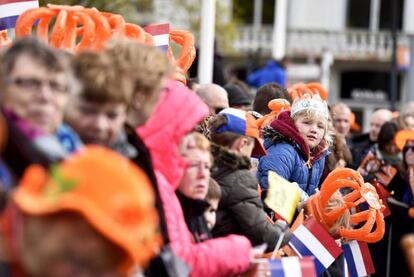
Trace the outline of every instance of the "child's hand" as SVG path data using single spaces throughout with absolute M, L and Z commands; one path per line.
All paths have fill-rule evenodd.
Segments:
M 309 195 L 303 190 L 301 188 L 298 183 L 294 182 L 293 181 L 294 186 L 295 184 L 296 186 L 299 190 L 300 194 L 300 202 L 302 202 L 306 201 L 309 197 Z

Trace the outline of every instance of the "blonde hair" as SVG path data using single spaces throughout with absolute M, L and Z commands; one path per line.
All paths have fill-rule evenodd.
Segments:
M 157 48 L 152 46 L 145 45 L 129 39 L 118 37 L 109 41 L 105 48 L 104 53 L 108 58 L 113 69 L 117 73 L 106 81 L 106 85 L 110 86 L 111 90 L 129 92 L 130 95 L 138 93 L 149 95 L 156 91 L 160 90 L 164 79 L 170 76 L 173 72 L 173 68 L 166 55 Z M 101 76 L 97 76 L 96 79 L 102 78 Z
M 351 225 L 350 222 L 350 211 L 347 209 L 335 222 L 335 224 L 328 230 L 331 235 L 337 238 L 338 230 L 341 228 L 349 229 Z M 324 212 L 329 212 L 335 210 L 344 206 L 345 204 L 342 194 L 338 191 L 336 191 L 331 197 L 325 207 Z
M 293 115 L 292 118 L 295 122 L 300 117 L 304 117 L 310 119 L 314 119 L 318 117 L 322 117 L 325 120 L 324 135 L 322 139 L 326 142 L 329 146 L 332 145 L 333 140 L 332 136 L 332 132 L 329 130 L 328 125 L 328 120 L 323 116 L 322 112 L 319 111 L 314 109 L 305 109 L 303 110 L 298 112 Z
M 191 132 L 185 137 L 189 137 L 193 139 L 194 141 L 194 145 L 190 147 L 185 147 L 183 150 L 181 147 L 180 151 L 185 157 L 185 154 L 186 150 L 193 149 L 197 149 L 209 152 L 210 162 L 212 165 L 213 163 L 213 157 L 210 151 L 210 141 L 203 135 L 197 132 Z

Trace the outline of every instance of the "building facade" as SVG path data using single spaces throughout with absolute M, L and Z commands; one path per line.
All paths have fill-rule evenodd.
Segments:
M 363 125 L 363 129 L 367 130 L 370 116 L 374 110 L 381 107 L 388 108 L 399 108 L 404 103 L 414 99 L 414 66 L 410 67 L 410 52 L 414 53 L 412 39 L 414 32 L 414 17 L 410 15 L 410 11 L 414 11 L 414 0 L 226 0 L 219 1 L 229 7 L 229 18 L 237 17 L 239 36 L 233 43 L 233 51 L 223 53 L 227 71 L 232 71 L 236 68 L 244 72 L 238 75 L 243 78 L 249 70 L 259 66 L 275 54 L 275 47 L 282 47 L 282 56 L 287 59 L 287 71 L 290 85 L 300 81 L 320 81 L 328 88 L 330 95 L 329 102 L 334 103 L 340 101 L 348 104 L 357 115 L 357 120 Z M 170 22 L 176 28 L 188 28 L 188 13 L 178 4 L 180 0 L 153 0 L 153 8 L 151 12 L 154 20 L 160 22 Z M 395 75 L 391 74 L 393 66 L 393 22 L 396 30 L 396 47 L 398 71 Z M 182 2 L 191 3 L 196 0 L 186 0 Z M 275 26 L 279 26 L 279 34 L 275 31 Z M 195 18 L 201 14 L 193 14 Z M 397 20 L 393 21 L 393 13 Z M 280 30 L 284 30 L 282 36 Z
M 404 103 L 414 99 L 414 94 L 412 82 L 412 70 L 409 63 L 411 43 L 414 24 L 414 19 L 409 12 L 414 10 L 414 1 L 410 0 L 275 0 L 286 1 L 286 27 L 285 56 L 288 60 L 287 71 L 291 84 L 300 81 L 319 81 L 325 84 L 329 88 L 331 104 L 340 101 L 349 105 L 356 114 L 359 122 L 363 122 L 363 128 L 367 130 L 370 116 L 374 110 L 381 107 L 388 108 L 394 107 L 398 108 Z M 274 31 L 274 25 L 264 25 L 253 22 L 240 27 L 240 39 L 234 43 L 238 53 L 250 53 L 259 49 L 262 57 L 270 58 L 272 54 Z M 397 70 L 395 95 L 391 94 L 393 55 L 393 44 L 392 25 L 393 11 L 395 15 Z M 275 4 L 275 17 L 278 5 Z M 262 2 L 262 0 L 254 0 L 251 2 Z M 261 6 L 253 3 L 253 7 Z M 276 25 L 279 20 L 274 19 Z

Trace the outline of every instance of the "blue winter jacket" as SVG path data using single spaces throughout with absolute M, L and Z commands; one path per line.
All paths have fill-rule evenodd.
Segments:
M 268 154 L 260 158 L 259 161 L 257 175 L 262 189 L 268 190 L 268 171 L 271 170 L 287 180 L 291 182 L 296 182 L 304 192 L 305 191 L 309 196 L 314 194 L 320 182 L 323 172 L 325 164 L 325 158 L 328 154 L 326 142 L 323 140 L 314 154 L 314 158 L 310 158 L 310 151 L 299 134 L 288 111 L 279 115 L 278 119 L 272 122 L 271 126 L 268 130 L 267 138 L 265 137 L 264 145 Z
M 312 166 L 308 167 L 307 162 L 299 155 L 298 151 L 290 143 L 274 143 L 269 138 L 264 142 L 267 153 L 267 155 L 259 159 L 258 174 L 261 188 L 267 190 L 268 188 L 268 171 L 271 170 L 275 172 L 282 177 L 289 181 L 298 183 L 302 190 L 306 192 L 309 195 L 314 194 L 319 183 L 324 169 L 325 159 L 321 157 L 321 158 L 312 164 Z M 326 153 L 322 156 L 325 157 Z

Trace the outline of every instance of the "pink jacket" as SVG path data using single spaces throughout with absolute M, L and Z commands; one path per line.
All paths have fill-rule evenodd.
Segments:
M 154 113 L 145 126 L 138 128 L 138 132 L 150 150 L 158 183 L 166 219 L 167 227 L 171 246 L 176 255 L 188 264 L 191 269 L 191 276 L 226 276 L 244 272 L 249 267 L 249 253 L 252 246 L 246 237 L 235 235 L 210 240 L 200 243 L 194 243 L 185 222 L 182 210 L 179 201 L 174 192 L 178 185 L 186 166 L 186 162 L 178 153 L 179 144 L 183 136 L 189 132 L 200 121 L 208 114 L 208 108 L 194 93 L 178 82 L 169 82 Z

